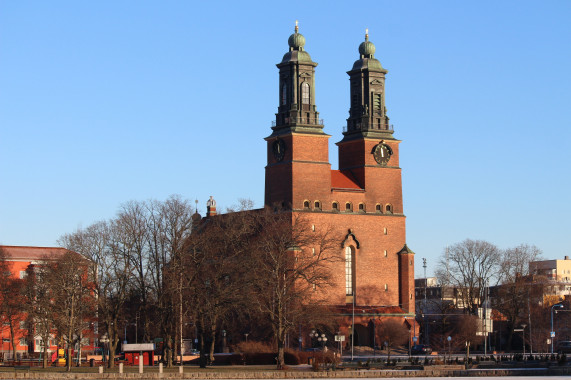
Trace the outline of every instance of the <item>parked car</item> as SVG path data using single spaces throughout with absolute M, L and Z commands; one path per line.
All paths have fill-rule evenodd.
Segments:
M 432 350 L 428 345 L 424 345 L 423 344 L 419 345 L 414 345 L 411 350 L 411 354 L 414 355 L 430 354 L 432 351 Z
M 557 352 L 561 354 L 562 353 L 571 353 L 571 341 L 562 341 L 557 344 Z

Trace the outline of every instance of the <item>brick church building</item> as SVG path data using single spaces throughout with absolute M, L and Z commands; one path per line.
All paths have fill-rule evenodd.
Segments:
M 279 65 L 279 105 L 271 133 L 267 138 L 267 163 L 265 175 L 265 204 L 269 206 L 280 205 L 295 214 L 301 213 L 317 229 L 324 226 L 333 227 L 340 253 L 346 259 L 332 270 L 334 286 L 322 295 L 341 318 L 341 333 L 349 338 L 354 314 L 355 332 L 354 345 L 373 345 L 374 326 L 389 318 L 401 320 L 413 332 L 417 327 L 413 321 L 415 309 L 414 280 L 414 254 L 406 245 L 405 217 L 403 208 L 401 170 L 399 166 L 399 140 L 395 138 L 385 105 L 385 78 L 387 71 L 374 56 L 375 47 L 366 34 L 365 39 L 359 46 L 359 56 L 348 73 L 350 80 L 350 113 L 341 141 L 337 142 L 339 159 L 339 170 L 332 170 L 329 160 L 328 141 L 331 136 L 326 133 L 315 102 L 315 74 L 317 65 L 304 48 L 305 39 L 296 26 L 295 31 L 288 39 L 289 48 Z

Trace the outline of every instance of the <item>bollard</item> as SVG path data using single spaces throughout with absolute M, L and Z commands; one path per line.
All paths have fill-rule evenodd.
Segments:
M 99 374 L 103 374 L 103 366 L 99 366 Z
M 183 374 L 184 370 L 183 371 L 183 366 L 181 366 L 183 365 L 179 366 L 179 374 Z
M 122 374 L 123 372 L 123 363 L 119 363 L 119 373 Z
M 139 358 L 139 373 L 142 374 L 143 372 L 143 363 L 144 361 L 142 355 Z
M 163 363 L 159 363 L 159 373 L 162 374 L 163 372 Z

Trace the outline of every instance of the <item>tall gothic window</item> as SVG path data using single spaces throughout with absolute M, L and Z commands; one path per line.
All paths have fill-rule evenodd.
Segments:
M 285 105 L 287 100 L 287 91 L 285 82 L 282 86 L 281 103 L 283 105 Z
M 349 246 L 345 248 L 345 258 L 346 280 L 346 295 L 353 295 L 354 289 L 354 248 Z
M 310 104 L 310 88 L 308 83 L 307 82 L 303 82 L 302 85 L 302 104 Z

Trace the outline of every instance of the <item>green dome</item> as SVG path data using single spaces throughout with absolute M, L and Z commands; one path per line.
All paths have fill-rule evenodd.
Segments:
M 305 39 L 304 36 L 296 31 L 295 33 L 291 35 L 288 39 L 288 43 L 289 47 L 294 49 L 297 50 L 304 47 L 305 43 Z
M 373 57 L 374 54 L 376 49 L 373 43 L 368 40 L 368 36 L 366 36 L 365 41 L 360 44 L 359 47 L 359 51 L 360 55 L 362 55 L 366 57 Z

